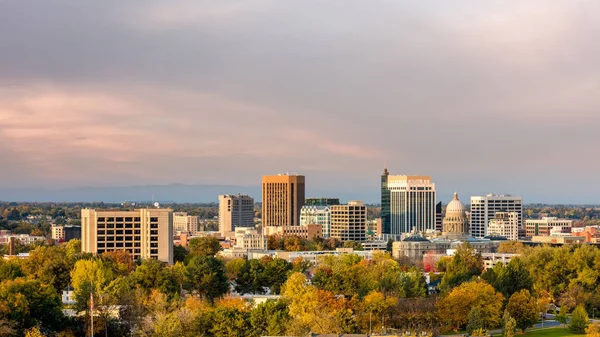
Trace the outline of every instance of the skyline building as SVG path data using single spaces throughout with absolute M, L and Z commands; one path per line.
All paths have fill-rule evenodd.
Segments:
M 382 236 L 385 237 L 399 238 L 403 233 L 410 233 L 414 231 L 423 232 L 427 230 L 434 230 L 436 226 L 436 195 L 435 184 L 431 182 L 431 178 L 427 176 L 390 175 L 386 168 L 381 177 L 381 200 Z
M 496 218 L 496 212 L 517 212 L 518 216 L 518 227 L 522 229 L 523 198 L 518 196 L 491 194 L 487 194 L 486 196 L 471 196 L 470 214 L 471 218 L 470 232 L 471 236 L 478 238 L 482 238 L 488 235 L 488 230 L 489 221 Z
M 564 219 L 560 219 L 556 217 L 542 217 L 542 219 L 529 219 L 525 220 L 526 235 L 527 237 L 538 236 L 549 236 L 552 232 L 567 233 L 571 233 L 572 225 L 574 220 Z
M 219 195 L 219 231 L 222 237 L 231 237 L 235 235 L 235 229 L 239 227 L 254 227 L 254 199 L 248 195 L 238 194 L 229 194 L 225 195 Z
M 518 240 L 519 225 L 518 224 L 518 212 L 495 212 L 495 218 L 490 220 L 488 227 L 487 236 L 500 236 L 504 237 L 509 240 Z
M 446 212 L 442 222 L 442 236 L 459 237 L 463 237 L 468 236 L 469 228 L 469 221 L 467 213 L 467 209 L 458 198 L 458 194 L 454 192 L 454 197 L 448 204 L 446 208 Z
M 194 232 L 199 231 L 199 216 L 190 216 L 185 212 L 174 212 L 173 215 L 173 229 L 174 233 L 181 232 Z
M 125 250 L 131 254 L 134 260 L 152 258 L 171 264 L 173 263 L 173 213 L 171 209 L 151 209 L 147 208 L 128 211 L 84 209 L 81 210 L 81 237 L 82 251 L 87 253 L 100 254 L 110 251 Z
M 321 225 L 323 238 L 330 238 L 331 219 L 331 215 L 330 206 L 314 206 L 305 204 L 301 209 L 300 222 L 300 226 L 305 226 L 313 224 Z
M 340 239 L 342 242 L 351 240 L 357 242 L 361 242 L 366 241 L 366 239 L 367 206 L 361 201 L 354 200 L 356 201 L 351 201 L 346 205 L 335 205 L 331 206 L 331 224 L 330 237 Z
M 266 234 L 266 227 L 291 226 L 300 226 L 300 212 L 305 200 L 305 177 L 301 175 L 278 174 L 273 176 L 262 176 L 262 226 Z

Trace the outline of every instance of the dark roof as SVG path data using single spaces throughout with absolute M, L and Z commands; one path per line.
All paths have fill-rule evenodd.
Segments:
M 412 235 L 408 237 L 401 241 L 406 242 L 428 242 L 430 241 L 420 235 Z
M 497 235 L 487 235 L 489 236 L 485 236 L 484 239 L 488 239 L 492 241 L 508 241 L 508 239 L 506 237 Z

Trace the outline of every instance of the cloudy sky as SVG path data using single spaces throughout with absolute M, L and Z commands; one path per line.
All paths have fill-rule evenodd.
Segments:
M 394 174 L 431 174 L 443 201 L 456 190 L 463 196 L 492 192 L 523 195 L 527 202 L 600 203 L 600 157 L 598 153 L 600 121 L 600 1 L 449 1 L 349 0 L 138 1 L 0 0 L 0 188 L 43 187 L 118 186 L 172 183 L 258 185 L 262 174 L 293 171 L 307 175 L 308 190 L 354 191 L 358 197 L 376 194 L 384 164 Z

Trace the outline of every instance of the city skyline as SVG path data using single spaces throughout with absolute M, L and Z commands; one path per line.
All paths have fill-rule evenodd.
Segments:
M 421 3 L 367 2 L 297 2 L 261 0 L 229 3 L 210 1 L 146 2 L 125 4 L 117 0 L 86 4 L 64 0 L 0 3 L 0 73 L 0 155 L 7 164 L 1 166 L 0 199 L 10 200 L 10 189 L 63 188 L 183 184 L 218 184 L 257 187 L 261 175 L 286 171 L 307 175 L 307 196 L 320 196 L 315 191 L 330 191 L 329 196 L 344 194 L 369 202 L 378 199 L 378 176 L 384 165 L 398 174 L 425 174 L 434 178 L 442 201 L 448 202 L 455 190 L 465 196 L 500 192 L 523 196 L 525 202 L 598 204 L 600 158 L 595 157 L 595 127 L 600 124 L 596 59 L 600 56 L 593 42 L 600 23 L 589 14 L 600 10 L 600 4 L 591 1 L 546 3 L 543 8 L 529 3 L 463 1 L 450 7 L 442 2 Z

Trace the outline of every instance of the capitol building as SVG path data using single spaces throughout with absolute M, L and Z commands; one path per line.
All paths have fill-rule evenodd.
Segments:
M 415 233 L 399 241 L 393 243 L 393 248 L 392 253 L 395 258 L 406 257 L 416 260 L 422 260 L 426 254 L 445 255 L 451 250 L 456 249 L 467 241 L 478 253 L 489 253 L 496 252 L 500 243 L 508 240 L 504 237 L 494 236 L 489 236 L 479 239 L 470 236 L 469 231 L 469 216 L 466 208 L 459 199 L 457 193 L 454 193 L 454 198 L 447 204 L 445 216 L 442 223 L 442 233 L 438 232 L 430 235 L 426 233 Z

